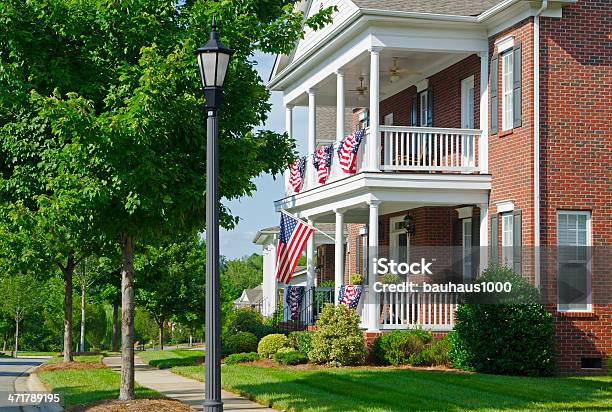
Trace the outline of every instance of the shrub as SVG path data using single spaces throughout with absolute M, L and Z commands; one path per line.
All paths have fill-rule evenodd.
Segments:
M 373 347 L 373 351 L 376 362 L 383 365 L 392 365 L 396 366 L 401 365 L 408 364 L 411 356 L 421 351 L 424 346 L 433 340 L 430 332 L 418 329 L 404 331 L 395 331 L 381 335 L 375 341 Z
M 415 353 L 410 356 L 409 361 L 410 365 L 421 366 L 448 365 L 450 362 L 450 353 L 451 344 L 448 335 L 442 339 L 431 342 L 422 347 L 420 351 Z
M 238 332 L 225 338 L 225 353 L 230 354 L 242 353 L 249 352 L 253 352 L 257 351 L 258 339 L 256 335 L 250 332 Z
M 279 350 L 283 348 L 288 347 L 288 340 L 286 336 L 282 334 L 269 334 L 271 335 L 264 336 L 259 343 L 257 350 L 257 353 L 262 357 L 268 358 L 272 358 Z
M 288 335 L 289 345 L 296 350 L 302 354 L 307 356 L 311 348 L 313 332 L 307 331 L 301 331 L 297 332 L 292 332 Z
M 362 285 L 364 281 L 364 279 L 363 275 L 359 274 L 354 274 L 349 277 L 349 283 L 355 285 Z
M 263 322 L 263 317 L 259 312 L 251 308 L 243 308 L 235 310 L 232 321 L 229 325 L 227 331 L 228 335 L 232 335 L 238 332 L 249 332 L 254 334 L 259 339 L 267 334 L 266 331 L 266 327 Z
M 334 366 L 359 365 L 364 363 L 367 352 L 363 334 L 359 327 L 359 318 L 355 311 L 349 309 L 343 305 L 337 306 L 328 304 L 323 309 L 317 322 L 317 329 L 313 334 L 311 344 L 311 349 L 308 356 L 311 362 L 318 364 L 326 364 Z
M 394 273 L 389 272 L 379 277 L 379 281 L 384 284 L 396 284 L 401 282 L 401 280 L 400 276 Z
M 513 302 L 536 302 L 539 294 L 536 288 L 532 286 L 524 279 L 507 268 L 498 266 L 487 268 L 478 282 L 498 281 L 511 283 L 513 292 L 510 296 L 487 296 L 483 298 L 502 303 L 488 304 L 469 302 L 480 302 L 475 295 L 466 295 L 466 304 L 459 305 L 456 315 L 455 336 L 450 338 L 453 346 L 451 351 L 453 365 L 486 373 L 537 376 L 542 375 L 550 375 L 554 369 L 553 337 L 554 327 L 551 314 L 540 303 L 509 303 Z
M 285 348 L 278 351 L 274 356 L 275 361 L 280 364 L 287 365 L 291 365 L 304 364 L 308 362 L 308 357 L 294 349 L 284 350 Z
M 608 373 L 611 377 L 612 375 L 612 354 L 610 354 L 608 361 Z
M 228 356 L 224 359 L 224 363 L 228 365 L 236 364 L 241 363 L 252 362 L 260 359 L 259 355 L 255 352 L 246 352 L 242 353 L 236 353 Z

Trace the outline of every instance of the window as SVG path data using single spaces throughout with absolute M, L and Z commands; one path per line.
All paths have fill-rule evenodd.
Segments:
M 461 81 L 461 115 L 462 123 L 461 127 L 463 128 L 474 129 L 474 75 L 469 77 Z
M 383 121 L 384 119 L 384 125 L 393 125 L 394 123 L 394 116 L 393 112 L 385 115 Z
M 397 217 L 390 220 L 390 238 L 391 254 L 390 258 L 398 262 L 409 262 L 409 236 L 406 231 L 406 225 L 405 227 L 404 217 Z
M 514 61 L 512 52 L 507 52 L 502 57 L 502 126 L 502 130 L 508 130 L 513 128 L 513 69 Z
M 463 266 L 463 275 L 464 281 L 471 279 L 472 273 L 472 218 L 467 218 L 462 220 L 462 244 Z
M 584 211 L 559 211 L 557 217 L 557 279 L 558 311 L 591 311 L 590 247 L 591 243 L 591 227 L 590 212 Z
M 428 95 L 427 91 L 424 91 L 419 94 L 419 103 L 420 107 L 419 114 L 420 126 L 424 126 L 428 125 Z
M 513 239 L 514 235 L 513 230 L 514 222 L 512 213 L 507 213 L 502 215 L 502 263 L 510 268 L 513 268 Z

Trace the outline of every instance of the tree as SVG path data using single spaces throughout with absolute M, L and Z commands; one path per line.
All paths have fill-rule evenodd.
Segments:
M 260 284 L 261 284 L 263 276 L 263 256 L 253 253 L 255 254 L 238 259 L 228 261 L 226 266 L 222 273 L 222 280 L 227 283 L 230 290 L 235 299 L 239 297 L 243 290 L 253 288 Z
M 292 8 L 298 1 L 256 0 L 241 2 L 176 1 L 166 0 L 136 0 L 129 2 L 86 2 L 34 0 L 6 0 L 0 22 L 0 34 L 5 41 L 0 46 L 0 83 L 12 94 L 0 96 L 0 126 L 9 143 L 0 149 L 0 172 L 15 175 L 11 160 L 18 154 L 19 172 L 26 176 L 42 176 L 32 190 L 47 195 L 48 203 L 42 210 L 61 212 L 51 216 L 61 223 L 53 227 L 66 228 L 68 245 L 76 247 L 84 240 L 96 238 L 73 233 L 74 228 L 101 228 L 108 239 L 119 239 L 122 255 L 122 369 L 120 399 L 134 399 L 134 291 L 133 262 L 136 243 L 148 244 L 182 233 L 193 233 L 204 228 L 205 147 L 204 104 L 193 50 L 206 40 L 212 15 L 220 17 L 223 41 L 237 50 L 228 73 L 225 106 L 220 114 L 220 161 L 223 166 L 220 179 L 220 193 L 227 200 L 251 194 L 256 188 L 251 179 L 263 173 L 278 174 L 294 157 L 294 143 L 286 136 L 267 131 L 251 132 L 266 121 L 269 95 L 250 58 L 256 49 L 268 53 L 288 53 L 303 32 L 303 24 L 317 29 L 330 20 L 332 9 L 325 8 L 315 16 L 304 19 L 303 13 Z M 66 280 L 78 261 L 77 250 L 69 247 L 61 252 Z M 223 227 L 231 228 L 237 220 L 221 205 Z M 25 181 L 19 187 L 27 196 L 29 210 L 38 210 Z M 57 234 L 54 241 L 61 245 L 62 237 Z
M 26 316 L 32 312 L 38 303 L 36 296 L 40 294 L 40 287 L 35 279 L 30 275 L 22 274 L 4 278 L 1 285 L 1 289 L 3 298 L 3 305 L 5 309 L 11 316 L 15 324 L 14 351 L 14 357 L 18 356 L 19 328 L 20 324 Z

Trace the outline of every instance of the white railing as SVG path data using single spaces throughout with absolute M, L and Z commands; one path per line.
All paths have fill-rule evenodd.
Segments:
M 458 301 L 458 295 L 453 293 L 396 292 L 387 292 L 380 292 L 381 316 L 380 320 L 382 329 L 406 329 L 418 327 L 429 330 L 438 331 L 444 331 L 451 330 L 454 324 L 455 318 L 455 313 Z
M 393 126 L 384 126 L 379 126 L 383 155 L 383 162 L 368 168 L 366 155 L 372 142 L 370 130 L 366 130 L 366 134 L 359 148 L 357 156 L 357 174 L 364 169 L 386 171 L 416 171 L 472 173 L 479 171 L 479 154 L 478 145 L 482 131 L 475 129 L 437 128 Z M 323 185 L 318 182 L 317 174 L 312 162 L 312 153 L 307 158 L 304 182 L 299 193 Z M 350 176 L 340 169 L 337 151 L 339 143 L 334 143 L 334 152 L 329 176 L 324 184 L 332 182 Z M 289 183 L 289 171 L 285 171 L 285 191 L 286 197 L 297 194 Z
M 380 126 L 379 129 L 383 136 L 384 160 L 380 170 L 403 171 L 442 171 L 468 173 L 472 173 L 479 170 L 477 158 L 477 149 L 481 131 L 474 129 L 389 126 Z

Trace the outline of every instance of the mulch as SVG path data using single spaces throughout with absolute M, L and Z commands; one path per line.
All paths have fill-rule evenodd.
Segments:
M 193 409 L 181 402 L 173 400 L 163 399 L 143 399 L 129 401 L 109 400 L 96 402 L 83 405 L 76 405 L 66 409 L 66 412 L 193 412 Z
M 393 370 L 404 369 L 420 371 L 435 371 L 440 372 L 471 373 L 445 366 L 413 366 L 409 365 L 395 366 L 363 365 L 359 366 L 348 366 L 343 368 L 358 369 L 365 369 L 370 370 L 374 369 L 381 370 Z M 246 365 L 251 365 L 265 368 L 284 369 L 306 370 L 325 369 L 334 369 L 336 368 L 326 365 L 302 364 L 290 366 L 291 365 L 283 365 L 279 364 L 272 359 L 260 359 L 256 361 L 241 364 Z
M 107 367 L 104 364 L 95 362 L 66 362 L 68 363 L 60 362 L 54 363 L 44 364 L 35 369 L 33 373 L 47 372 L 54 371 L 73 369 L 103 369 Z

